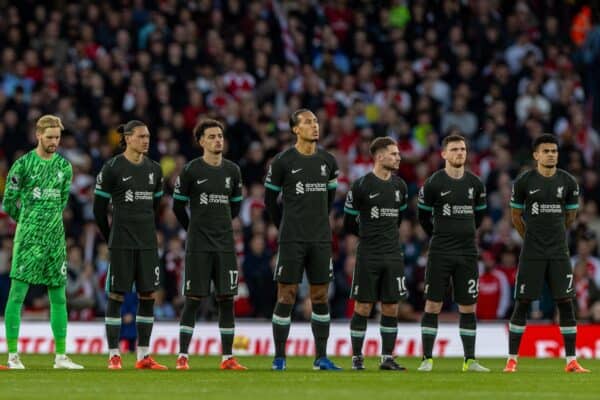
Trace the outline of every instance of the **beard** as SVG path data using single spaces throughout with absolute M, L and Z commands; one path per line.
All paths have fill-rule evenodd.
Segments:
M 456 162 L 448 161 L 451 167 L 455 168 L 459 168 L 464 167 L 465 163 L 465 161 L 460 162 Z
M 42 145 L 44 152 L 49 154 L 51 153 L 55 153 L 57 149 L 57 146 L 52 145 L 48 146 L 44 146 Z

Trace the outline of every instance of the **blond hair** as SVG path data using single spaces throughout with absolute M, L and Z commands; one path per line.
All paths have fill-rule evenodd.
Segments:
M 60 128 L 61 132 L 64 128 L 60 118 L 53 115 L 47 114 L 42 116 L 37 120 L 36 125 L 36 132 L 43 134 L 47 128 Z

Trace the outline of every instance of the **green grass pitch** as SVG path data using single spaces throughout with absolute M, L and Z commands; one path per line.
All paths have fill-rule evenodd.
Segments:
M 276 372 L 270 370 L 271 357 L 241 357 L 240 362 L 249 367 L 249 371 L 219 371 L 219 357 L 190 357 L 190 371 L 178 371 L 174 369 L 175 357 L 156 357 L 157 361 L 164 363 L 173 369 L 166 371 L 138 371 L 134 369 L 134 356 L 124 356 L 124 370 L 110 371 L 106 369 L 107 356 L 73 356 L 73 361 L 86 365 L 83 371 L 52 370 L 53 355 L 25 355 L 21 358 L 28 369 L 24 371 L 0 371 L 0 399 L 109 399 L 167 399 L 171 400 L 192 399 L 264 400 L 269 399 L 293 400 L 342 399 L 372 400 L 376 398 L 395 400 L 407 399 L 466 400 L 518 399 L 522 400 L 545 399 L 600 399 L 600 360 L 581 360 L 582 366 L 593 370 L 591 374 L 568 374 L 563 371 L 564 359 L 521 359 L 518 372 L 514 374 L 501 373 L 505 359 L 480 359 L 482 364 L 492 369 L 491 373 L 464 373 L 460 371 L 462 360 L 457 358 L 435 359 L 432 373 L 420 373 L 416 371 L 419 361 L 415 358 L 397 360 L 409 368 L 408 372 L 379 371 L 377 357 L 365 360 L 366 371 L 357 372 L 350 369 L 350 358 L 333 358 L 345 371 L 333 372 L 312 370 L 312 358 L 294 357 L 288 359 L 288 371 Z M 5 362 L 5 355 L 0 355 L 0 361 Z

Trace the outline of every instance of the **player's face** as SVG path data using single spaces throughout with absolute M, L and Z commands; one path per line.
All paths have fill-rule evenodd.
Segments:
M 452 167 L 457 168 L 463 167 L 465 165 L 467 153 L 466 144 L 464 141 L 455 141 L 447 144 L 446 148 L 442 150 L 442 155 L 443 159 L 447 161 Z
M 399 150 L 397 144 L 392 144 L 394 145 L 389 145 L 377 156 L 380 157 L 380 162 L 383 168 L 389 171 L 394 171 L 398 170 L 400 163 L 401 158 Z
M 218 127 L 211 127 L 206 129 L 204 133 L 201 137 L 199 142 L 203 149 L 209 153 L 218 154 L 222 154 L 224 146 L 224 138 L 222 130 Z
M 43 133 L 36 133 L 37 138 L 41 146 L 43 151 L 48 154 L 52 154 L 56 152 L 57 149 L 60 142 L 61 134 L 61 130 L 58 126 L 54 128 L 46 128 Z
M 132 134 L 126 136 L 127 147 L 138 153 L 147 153 L 149 149 L 150 137 L 149 129 L 145 126 L 139 126 L 134 128 Z
M 540 165 L 545 168 L 553 168 L 557 166 L 558 160 L 558 146 L 553 143 L 541 143 L 537 148 L 535 152 L 534 150 L 533 156 L 536 161 Z
M 298 117 L 298 122 L 293 129 L 299 139 L 310 142 L 317 142 L 319 138 L 319 126 L 317 118 L 314 113 L 308 111 L 301 113 Z

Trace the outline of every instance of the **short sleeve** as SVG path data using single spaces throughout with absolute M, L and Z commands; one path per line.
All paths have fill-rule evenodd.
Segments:
M 269 166 L 265 180 L 265 187 L 269 189 L 277 192 L 281 192 L 283 184 L 284 178 L 284 169 L 283 164 L 280 157 L 278 157 L 273 160 Z
M 189 168 L 185 167 L 180 174 L 176 179 L 175 184 L 173 198 L 177 200 L 184 201 L 189 201 L 190 197 L 190 189 Z
M 432 185 L 429 180 L 420 188 L 418 198 L 418 202 L 417 204 L 418 208 L 427 211 L 433 211 L 433 207 L 434 201 L 433 191 L 431 187 Z
M 106 163 L 96 178 L 95 195 L 107 198 L 111 198 L 113 192 L 115 187 L 114 177 L 112 173 L 111 166 L 107 163 Z
M 575 210 L 579 208 L 579 187 L 575 179 L 571 176 L 568 176 L 568 182 L 567 191 L 565 197 L 565 210 Z
M 476 196 L 474 200 L 475 204 L 475 211 L 479 211 L 484 210 L 487 208 L 487 195 L 485 185 L 480 181 L 482 180 L 478 180 Z
M 518 177 L 513 184 L 511 198 L 510 203 L 510 207 L 516 209 L 524 209 L 525 207 L 526 193 L 524 181 L 523 177 Z
M 164 183 L 164 178 L 162 172 L 162 168 L 157 164 L 155 169 L 157 169 L 155 173 L 157 177 L 156 181 L 156 185 L 154 189 L 154 192 L 153 197 L 156 198 L 161 197 L 164 193 L 163 189 Z
M 61 191 L 61 199 L 64 208 L 68 202 L 73 175 L 72 166 L 70 162 L 66 161 L 65 165 L 63 169 L 63 179 Z
M 230 198 L 230 202 L 239 202 L 243 200 L 242 191 L 243 184 L 242 182 L 241 173 L 239 167 L 235 166 L 233 173 L 234 174 L 233 178 L 233 182 L 232 191 Z
M 335 157 L 331 156 L 329 180 L 328 179 L 327 189 L 331 190 L 332 189 L 336 189 L 338 185 L 338 181 L 337 181 L 339 173 L 339 168 L 336 161 Z
M 400 180 L 399 191 L 399 196 L 401 200 L 399 207 L 399 211 L 403 211 L 407 209 L 408 205 L 408 189 L 406 183 L 402 180 L 401 182 Z
M 356 181 L 347 193 L 346 198 L 344 205 L 344 212 L 351 215 L 355 215 L 355 216 L 360 214 L 360 195 L 358 185 Z

